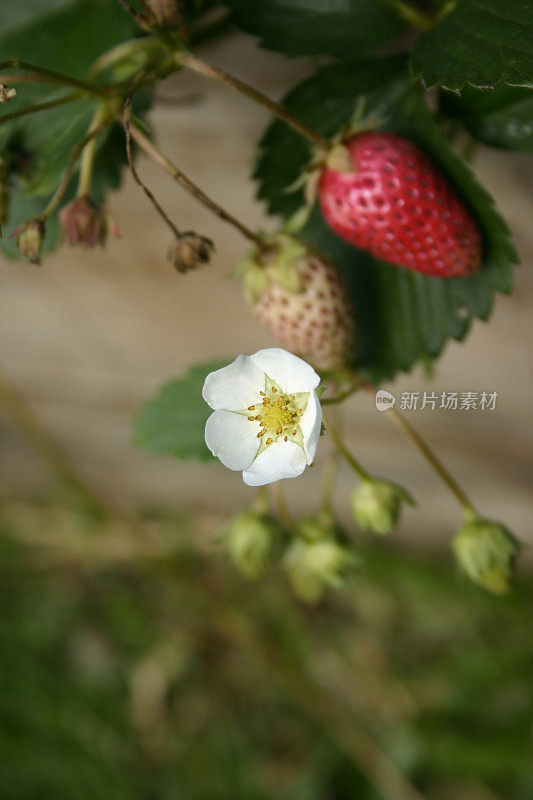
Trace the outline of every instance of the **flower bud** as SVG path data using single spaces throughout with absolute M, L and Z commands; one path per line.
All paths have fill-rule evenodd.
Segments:
M 508 591 L 515 560 L 521 548 L 520 542 L 501 524 L 476 517 L 465 523 L 453 539 L 453 549 L 459 564 L 471 580 L 494 594 L 503 594 Z
M 36 264 L 40 264 L 40 254 L 45 232 L 45 225 L 41 220 L 35 219 L 18 226 L 10 236 L 15 239 L 22 256 L 32 263 Z
M 397 524 L 401 510 L 402 502 L 406 502 L 413 506 L 415 502 L 409 492 L 401 487 L 387 481 L 368 479 L 363 479 L 359 485 L 354 491 L 351 498 L 353 515 L 358 525 L 364 530 L 369 530 L 375 533 L 383 535 L 388 534 Z
M 179 273 L 185 273 L 209 263 L 212 253 L 214 249 L 214 245 L 212 241 L 193 232 L 187 232 L 180 236 L 171 246 L 168 251 L 168 257 Z
M 229 524 L 223 536 L 233 563 L 245 577 L 252 579 L 258 577 L 266 564 L 271 554 L 275 543 L 281 533 L 281 529 L 276 520 L 266 513 L 250 510 L 237 515 Z
M 310 603 L 315 603 L 320 600 L 328 588 L 338 589 L 342 587 L 345 577 L 358 563 L 357 557 L 350 550 L 331 538 L 314 541 L 306 541 L 302 539 L 296 539 L 289 547 L 284 557 L 284 565 L 295 593 L 303 600 Z
M 109 234 L 120 239 L 120 232 L 116 224 L 106 208 L 93 202 L 87 194 L 74 199 L 59 211 L 59 220 L 71 246 L 80 245 L 87 248 L 92 248 L 98 244 L 102 246 L 106 243 Z

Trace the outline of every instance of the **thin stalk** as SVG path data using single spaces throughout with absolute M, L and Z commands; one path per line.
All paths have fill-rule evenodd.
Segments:
M 330 150 L 331 144 L 326 138 L 317 133 L 302 122 L 283 107 L 253 87 L 237 78 L 199 59 L 191 53 L 181 51 L 175 54 L 176 62 L 202 75 L 231 87 L 275 114 L 282 121 L 311 142 L 322 151 L 326 152 Z
M 85 146 L 94 138 L 109 126 L 109 120 L 105 120 L 99 125 L 91 131 L 73 148 L 70 160 L 67 166 L 60 182 L 53 196 L 43 212 L 38 218 L 43 221 L 49 218 L 57 208 L 66 191 L 77 161 Z
M 80 165 L 78 189 L 77 196 L 80 197 L 90 194 L 94 161 L 96 150 L 96 136 L 93 136 L 87 143 L 82 152 Z M 106 110 L 101 104 L 96 110 L 90 125 L 88 133 L 91 133 L 99 128 L 106 116 Z
M 295 524 L 285 499 L 283 488 L 282 481 L 277 481 L 272 484 L 272 492 L 274 496 L 280 518 L 288 531 L 295 531 Z
M 322 485 L 321 510 L 328 513 L 333 513 L 333 492 L 337 475 L 339 463 L 339 451 L 336 448 L 329 453 L 322 471 Z
M 391 416 L 394 421 L 415 445 L 456 498 L 460 505 L 466 518 L 471 518 L 478 515 L 473 505 L 464 491 L 448 470 L 444 466 L 440 460 L 421 436 L 402 414 L 395 409 L 389 409 L 384 413 Z
M 34 65 L 16 58 L 11 58 L 0 62 L 0 71 L 9 68 L 23 70 L 32 73 L 32 78 L 24 76 L 18 80 L 33 81 L 44 82 L 58 84 L 77 88 L 94 95 L 107 96 L 113 91 L 110 87 L 102 86 L 91 83 L 68 76 L 61 73 Z M 13 76 L 9 75 L 9 81 L 14 83 Z M 6 81 L 8 76 L 3 76 Z
M 418 29 L 424 31 L 428 30 L 434 26 L 437 20 L 407 0 L 385 0 L 391 6 L 405 22 Z
M 342 441 L 342 439 L 339 433 L 329 420 L 328 421 L 324 416 L 323 421 L 327 431 L 339 451 L 348 463 L 359 476 L 363 480 L 372 480 L 371 476 L 364 468 Z
M 270 252 L 271 247 L 250 229 L 210 198 L 165 156 L 156 146 L 134 123 L 131 127 L 131 135 L 141 149 L 155 161 L 181 186 L 187 190 L 195 199 L 206 207 L 219 218 L 233 226 L 246 238 L 251 241 L 263 252 Z
M 335 397 L 329 398 L 325 398 L 320 401 L 322 405 L 333 405 L 342 403 L 346 399 L 355 393 L 361 388 L 361 384 L 357 383 L 342 392 L 338 393 Z
M 59 98 L 31 106 L 31 107 L 20 109 L 11 113 L 0 116 L 0 124 L 4 122 L 10 122 L 15 119 L 34 113 L 42 111 L 58 106 L 69 103 L 83 96 L 80 92 L 73 92 L 63 97 Z

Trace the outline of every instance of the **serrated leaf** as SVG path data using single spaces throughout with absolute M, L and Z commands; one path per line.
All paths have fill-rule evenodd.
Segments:
M 210 462 L 213 458 L 205 443 L 204 432 L 207 419 L 212 411 L 202 398 L 202 389 L 207 374 L 227 365 L 228 361 L 214 361 L 194 366 L 182 377 L 164 386 L 153 400 L 147 402 L 136 421 L 134 429 L 134 440 L 137 445 L 154 454 L 175 456 L 182 459 L 195 459 Z
M 415 45 L 411 55 L 411 65 L 414 74 L 421 77 L 428 87 L 437 84 L 449 89 L 458 90 L 467 83 L 479 87 L 493 87 L 501 81 L 516 86 L 533 86 L 533 9 L 529 0 L 461 0 L 451 5 L 452 10 L 444 16 L 437 25 L 422 35 Z
M 517 260 L 507 227 L 495 208 L 492 198 L 475 179 L 467 165 L 456 156 L 425 105 L 420 89 L 406 74 L 402 57 L 349 61 L 324 67 L 290 92 L 283 103 L 312 128 L 325 136 L 331 136 L 349 120 L 362 95 L 365 99 L 365 114 L 383 121 L 382 127 L 410 139 L 427 152 L 440 167 L 471 209 L 483 233 L 484 257 L 482 269 L 470 278 L 445 280 L 426 276 L 375 260 L 371 255 L 344 243 L 327 227 L 316 207 L 301 236 L 328 254 L 339 268 L 350 289 L 356 312 L 357 329 L 354 350 L 354 365 L 372 381 L 388 379 L 400 370 L 409 370 L 417 360 L 438 357 L 448 338 L 463 339 L 474 317 L 486 320 L 492 307 L 494 291 L 509 292 L 511 287 L 511 265 Z M 279 122 L 274 122 L 263 137 L 255 175 L 260 183 L 259 196 L 267 201 L 270 212 L 289 217 L 303 202 L 302 192 L 287 194 L 284 188 L 293 182 L 304 167 L 311 152 L 307 142 Z
M 511 87 L 501 83 L 495 89 L 483 90 L 468 86 L 463 89 L 460 94 L 443 91 L 441 95 L 441 109 L 444 114 L 461 121 L 474 137 L 492 146 L 519 151 L 533 151 L 533 90 L 521 87 Z
M 290 56 L 324 54 L 346 58 L 356 52 L 362 55 L 371 53 L 393 39 L 405 26 L 393 7 L 387 0 L 312 0 L 226 0 L 226 4 L 232 9 L 234 22 L 246 31 L 258 35 L 264 47 L 283 52 Z

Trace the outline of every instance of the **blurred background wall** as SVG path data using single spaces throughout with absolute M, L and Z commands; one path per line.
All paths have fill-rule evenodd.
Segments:
M 135 449 L 131 441 L 131 423 L 141 405 L 163 383 L 199 361 L 251 352 L 274 343 L 243 304 L 238 284 L 226 278 L 246 250 L 246 243 L 232 230 L 207 213 L 146 158 L 138 158 L 139 171 L 180 228 L 197 230 L 216 240 L 216 255 L 211 266 L 183 277 L 165 260 L 170 234 L 129 175 L 110 203 L 124 237 L 104 249 L 87 252 L 64 247 L 41 268 L 4 261 L 0 263 L 0 365 L 79 469 L 92 483 L 127 508 L 141 505 L 197 508 L 217 514 L 247 503 L 250 493 L 238 476 L 217 465 L 211 467 L 154 458 Z M 432 380 L 417 370 L 390 387 L 398 397 L 402 391 L 497 391 L 499 395 L 495 411 L 411 411 L 409 418 L 429 440 L 486 515 L 503 520 L 525 540 L 533 543 L 531 479 L 533 368 L 530 357 L 533 242 L 531 219 L 531 164 L 520 154 L 484 149 L 477 152 L 473 166 L 496 199 L 514 234 L 523 265 L 516 273 L 516 289 L 513 297 L 499 297 L 489 326 L 477 322 L 466 345 L 449 344 Z M 254 200 L 254 186 L 250 178 L 255 145 L 269 118 L 262 109 L 227 89 L 186 73 L 172 77 L 161 88 L 150 119 L 162 149 L 212 196 L 250 225 L 272 229 L 275 223 Z M 365 396 L 347 402 L 345 424 L 352 447 L 371 470 L 407 484 L 419 499 L 419 510 L 407 512 L 398 536 L 426 547 L 445 542 L 459 520 L 454 503 L 420 457 Z M 251 38 L 237 33 L 204 48 L 205 58 L 248 80 L 276 99 L 309 68 L 306 60 L 292 60 L 259 50 Z M 0 482 L 5 493 L 23 497 L 43 486 L 50 476 L 26 444 L 6 426 L 0 426 Z M 292 502 L 308 511 L 319 477 L 319 468 L 287 486 Z M 338 486 L 341 514 L 346 515 L 345 499 L 354 479 L 346 469 Z

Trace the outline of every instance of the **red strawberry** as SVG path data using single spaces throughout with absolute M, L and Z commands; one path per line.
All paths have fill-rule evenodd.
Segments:
M 433 276 L 448 278 L 468 276 L 478 270 L 481 264 L 481 240 L 478 228 L 470 212 L 458 198 L 446 179 L 424 153 L 408 140 L 391 133 L 365 132 L 350 139 L 345 144 L 354 172 L 340 172 L 326 166 L 321 174 L 318 189 L 320 206 L 327 222 L 336 233 L 351 244 L 368 251 L 378 258 Z
M 242 266 L 247 297 L 256 316 L 287 349 L 309 359 L 318 369 L 337 369 L 347 364 L 352 346 L 354 329 L 353 314 L 347 291 L 335 266 L 321 254 L 310 249 L 291 237 L 285 236 L 277 238 L 278 251 L 273 260 L 266 264 L 260 264 L 261 255 L 257 253 L 250 254 Z

